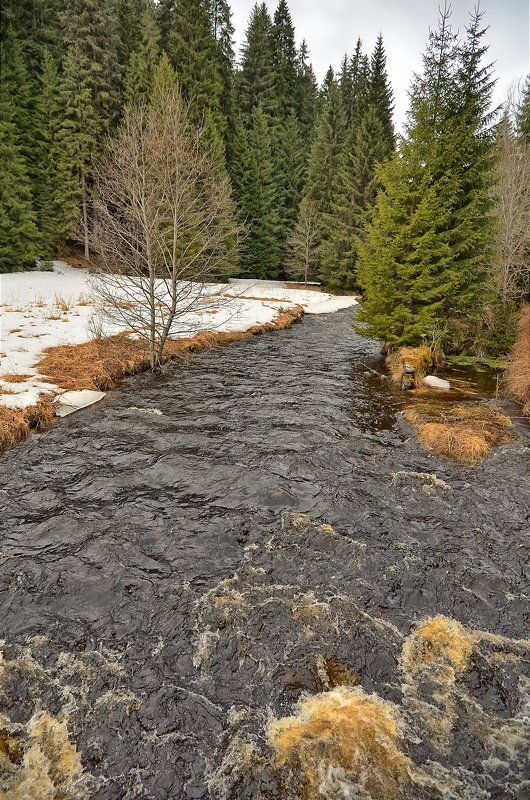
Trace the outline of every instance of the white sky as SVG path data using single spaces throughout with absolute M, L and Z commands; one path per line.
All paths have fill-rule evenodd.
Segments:
M 395 118 L 398 125 L 403 122 L 408 103 L 407 93 L 413 72 L 421 70 L 421 56 L 428 38 L 429 28 L 437 25 L 439 0 L 289 0 L 289 6 L 296 32 L 297 44 L 305 37 L 310 49 L 310 57 L 318 79 L 321 83 L 329 64 L 337 69 L 345 52 L 352 53 L 358 36 L 362 39 L 365 52 L 371 53 L 378 33 L 382 32 L 386 49 L 388 70 L 395 96 Z M 486 35 L 490 48 L 489 52 L 490 60 L 496 62 L 495 73 L 498 79 L 494 99 L 495 104 L 501 103 L 512 80 L 525 76 L 529 69 L 529 0 L 481 0 L 480 6 L 484 13 L 483 23 L 491 27 Z M 236 32 L 236 54 L 245 36 L 245 32 L 254 0 L 230 0 Z M 463 30 L 476 0 L 453 0 L 451 20 L 454 28 Z M 267 4 L 272 16 L 278 0 L 267 0 Z

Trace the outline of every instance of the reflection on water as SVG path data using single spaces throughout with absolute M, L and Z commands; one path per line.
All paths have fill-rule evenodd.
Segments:
M 526 798 L 530 792 L 528 586 L 524 573 L 530 525 L 530 468 L 528 439 L 498 451 L 478 470 L 460 467 L 421 450 L 399 418 L 400 394 L 370 371 L 381 369 L 376 347 L 353 334 L 348 313 L 309 319 L 292 330 L 198 355 L 166 370 L 161 378 L 145 376 L 129 380 L 105 407 L 78 413 L 40 438 L 36 436 L 2 460 L 0 575 L 3 658 L 0 662 L 0 791 L 7 800 L 44 799 L 298 800 L 324 797 L 330 800 Z M 162 414 L 143 414 L 136 409 L 157 408 Z

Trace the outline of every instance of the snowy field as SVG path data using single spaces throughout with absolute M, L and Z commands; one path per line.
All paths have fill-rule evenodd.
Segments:
M 37 366 L 46 348 L 66 344 L 72 345 L 84 343 L 94 337 L 94 320 L 99 319 L 91 292 L 89 272 L 55 261 L 53 272 L 37 272 L 0 274 L 0 404 L 12 408 L 25 408 L 35 403 L 42 393 L 62 394 L 61 387 L 44 382 Z M 272 322 L 280 310 L 300 304 L 308 314 L 328 313 L 355 305 L 355 297 L 335 297 L 319 292 L 287 288 L 283 282 L 236 279 L 225 285 L 202 286 L 196 310 L 179 318 L 172 329 L 171 336 L 188 336 L 205 330 L 220 332 L 245 331 L 255 325 Z M 104 324 L 104 335 L 115 334 L 126 329 L 115 322 Z

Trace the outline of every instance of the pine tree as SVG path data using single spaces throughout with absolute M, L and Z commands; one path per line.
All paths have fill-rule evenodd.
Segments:
M 517 110 L 517 130 L 519 135 L 530 145 L 530 75 L 527 75 L 524 91 L 520 106 Z
M 309 144 L 313 135 L 317 109 L 318 89 L 317 81 L 311 65 L 308 61 L 309 53 L 306 41 L 304 39 L 301 44 L 298 56 L 296 89 L 295 94 L 295 105 L 297 117 L 300 125 L 301 133 L 307 149 L 307 154 L 309 154 Z
M 450 118 L 446 121 L 447 145 L 440 160 L 439 171 L 440 179 L 449 171 L 453 173 L 457 194 L 450 223 L 452 229 L 450 241 L 455 269 L 458 277 L 455 294 L 452 299 L 449 324 L 454 346 L 460 347 L 468 335 L 474 336 L 470 326 L 475 319 L 479 325 L 488 296 L 487 286 L 491 270 L 494 223 L 491 212 L 494 177 L 495 147 L 493 124 L 495 113 L 490 111 L 493 88 L 492 65 L 482 63 L 489 47 L 482 41 L 487 29 L 481 27 L 483 12 L 475 11 L 466 30 L 466 38 L 459 48 L 455 84 L 455 99 Z
M 201 122 L 207 111 L 215 122 L 220 133 L 224 133 L 226 122 L 221 112 L 221 99 L 223 88 L 217 50 L 217 44 L 213 34 L 210 12 L 206 5 L 200 0 L 181 0 L 171 16 L 167 48 L 168 56 L 177 73 L 179 84 L 185 98 L 192 101 L 192 114 Z
M 79 228 L 79 221 L 81 216 L 81 229 L 84 242 L 84 257 L 89 259 L 89 228 L 88 211 L 90 184 L 94 156 L 96 152 L 98 135 L 100 129 L 98 117 L 92 99 L 92 87 L 89 78 L 89 72 L 81 49 L 75 45 L 69 49 L 66 57 L 60 91 L 62 110 L 62 121 L 57 134 L 59 154 L 58 167 L 61 188 L 58 200 L 62 209 L 62 218 L 61 235 L 66 238 L 76 238 Z
M 39 230 L 42 236 L 42 253 L 50 258 L 56 254 L 60 238 L 63 221 L 63 209 L 60 202 L 61 190 L 61 176 L 58 166 L 61 156 L 59 148 L 59 131 L 62 119 L 62 112 L 59 96 L 60 81 L 56 62 L 49 50 L 45 50 L 40 78 L 41 90 L 37 101 L 36 116 L 36 124 L 39 135 L 38 170 L 35 188 L 35 206 Z
M 392 117 L 393 107 L 393 92 L 388 77 L 386 67 L 386 55 L 381 33 L 377 38 L 375 47 L 370 61 L 368 95 L 368 103 L 375 108 L 383 129 L 383 136 L 386 143 L 386 156 L 390 157 L 393 151 L 395 143 L 394 129 Z
M 69 0 L 62 15 L 64 30 L 64 42 L 71 55 L 75 47 L 80 56 L 78 70 L 83 70 L 84 74 L 79 79 L 90 91 L 90 102 L 94 109 L 98 126 L 97 136 L 99 140 L 107 133 L 118 118 L 120 107 L 120 95 L 122 75 L 119 59 L 119 43 L 117 18 L 114 7 L 106 0 Z
M 424 69 L 413 85 L 407 134 L 401 143 L 399 154 L 380 171 L 382 189 L 378 195 L 373 218 L 360 245 L 359 280 L 366 296 L 359 318 L 367 324 L 369 333 L 395 344 L 418 344 L 433 325 L 440 321 L 447 322 L 449 343 L 462 348 L 473 334 L 471 322 L 481 311 L 486 296 L 485 283 L 491 235 L 488 198 L 491 166 L 491 151 L 487 110 L 491 93 L 490 68 L 480 66 L 485 50 L 481 44 L 480 15 L 475 15 L 469 28 L 466 43 L 460 48 L 449 24 L 449 15 L 446 9 L 442 14 L 438 29 L 432 33 L 424 57 Z
M 295 224 L 306 177 L 306 148 L 301 135 L 300 127 L 294 113 L 292 111 L 278 133 L 277 142 L 277 152 L 274 161 L 278 216 L 278 244 L 282 254 L 281 259 L 285 260 L 286 244 Z
M 350 102 L 350 106 L 344 109 L 345 123 L 347 128 L 356 127 L 360 122 L 367 108 L 369 101 L 369 64 L 368 57 L 363 53 L 361 40 L 360 37 L 357 41 L 355 50 L 350 63 L 350 79 L 351 83 Z
M 12 100 L 2 83 L 0 87 L 0 180 L 2 187 L 0 198 L 0 272 L 18 271 L 32 266 L 38 253 L 39 239 L 32 199 L 31 183 L 26 168 L 26 161 L 17 142 L 16 115 Z
M 254 109 L 252 115 L 253 124 L 249 135 L 250 167 L 248 182 L 246 189 L 246 210 L 248 214 L 249 234 L 242 257 L 242 267 L 252 276 L 258 278 L 276 278 L 279 272 L 280 262 L 280 252 L 278 244 L 278 229 L 276 188 L 274 184 L 274 171 L 270 133 L 266 115 L 259 104 Z
M 249 128 L 252 124 L 253 109 L 259 104 L 269 120 L 275 119 L 278 109 L 278 101 L 275 84 L 275 74 L 273 45 L 272 22 L 266 6 L 263 2 L 261 5 L 256 4 L 252 10 L 246 34 L 246 40 L 242 48 L 242 61 L 241 68 L 237 76 L 237 85 L 238 107 L 245 123 Z
M 295 32 L 291 17 L 286 0 L 279 0 L 274 16 L 272 32 L 272 40 L 278 104 L 278 113 L 284 121 L 294 109 L 297 81 L 297 54 L 295 42 Z
M 159 32 L 156 20 L 154 4 L 149 0 L 145 5 L 141 19 L 141 31 L 139 39 L 131 53 L 125 72 L 125 80 L 124 99 L 126 103 L 137 102 L 148 100 L 153 79 L 154 72 L 159 56 Z
M 233 121 L 235 114 L 234 81 L 234 70 L 235 58 L 233 37 L 235 31 L 232 21 L 232 15 L 227 0 L 209 0 L 210 14 L 213 35 L 216 43 L 216 49 L 219 72 L 222 87 L 220 97 L 220 110 L 224 119 L 224 142 L 228 160 L 234 134 Z
M 357 255 L 358 241 L 376 198 L 378 186 L 376 175 L 377 165 L 387 158 L 387 144 L 384 130 L 379 115 L 374 106 L 370 106 L 363 117 L 359 126 L 349 131 L 336 179 L 331 212 L 324 215 L 322 223 L 324 236 L 321 248 L 321 277 L 325 285 L 335 292 L 351 292 L 358 288 L 357 269 Z
M 315 202 L 321 216 L 332 211 L 336 176 L 340 161 L 343 144 L 345 129 L 339 90 L 336 82 L 333 80 L 330 85 L 326 102 L 318 123 L 309 161 L 308 168 L 308 176 L 305 194 L 311 200 Z

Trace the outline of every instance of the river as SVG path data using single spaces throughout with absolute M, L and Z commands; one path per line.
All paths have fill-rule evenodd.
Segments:
M 0 666 L 0 789 L 7 800 L 45 799 L 148 800 L 350 800 L 527 798 L 530 794 L 530 673 L 528 552 L 530 527 L 530 439 L 522 428 L 520 442 L 497 450 L 480 468 L 464 468 L 422 450 L 398 415 L 403 397 L 371 370 L 381 368 L 377 345 L 354 334 L 349 311 L 312 317 L 288 330 L 192 355 L 165 367 L 161 375 L 133 376 L 98 405 L 71 416 L 0 459 L 0 567 L 2 660 Z

